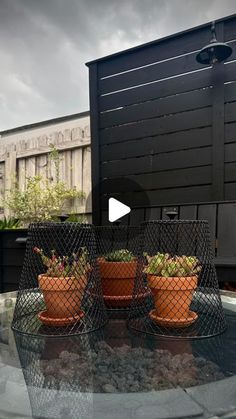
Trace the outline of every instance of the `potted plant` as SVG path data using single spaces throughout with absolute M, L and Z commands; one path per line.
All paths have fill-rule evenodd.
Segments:
M 46 272 L 39 275 L 38 278 L 39 287 L 42 291 L 46 307 L 47 310 L 39 313 L 39 319 L 45 324 L 55 326 L 62 326 L 73 323 L 80 319 L 83 315 L 81 308 L 81 303 L 88 280 L 88 275 L 91 268 L 88 262 L 88 252 L 86 248 L 81 248 L 79 252 L 73 255 L 72 260 L 66 256 L 57 256 L 53 250 L 50 257 L 46 256 L 42 250 L 36 247 L 32 250 L 41 257 L 43 265 L 47 268 Z
M 125 249 L 120 249 L 109 253 L 102 257 L 98 259 L 98 264 L 100 272 L 103 292 L 104 300 L 107 306 L 112 308 L 115 307 L 127 307 L 130 303 L 132 298 L 132 294 L 133 290 L 137 267 L 137 259 L 129 250 Z
M 200 261 L 194 256 L 172 256 L 168 253 L 164 254 L 158 253 L 152 257 L 145 254 L 147 261 L 144 271 L 147 275 L 148 284 L 152 292 L 154 299 L 155 309 L 150 312 L 150 317 L 158 324 L 170 327 L 185 327 L 193 323 L 198 318 L 197 313 L 190 310 L 190 306 L 194 291 L 197 287 L 198 281 L 198 276 L 201 270 Z

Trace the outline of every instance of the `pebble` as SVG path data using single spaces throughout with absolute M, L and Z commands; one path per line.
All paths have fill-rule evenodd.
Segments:
M 104 392 L 107 393 L 114 393 L 116 392 L 116 388 L 112 385 L 108 383 L 104 385 L 103 384 L 103 388 L 102 386 Z
M 104 341 L 100 341 L 90 350 L 81 347 L 78 353 L 74 353 L 69 351 L 63 351 L 59 354 L 57 359 L 43 360 L 39 362 L 41 372 L 45 378 L 45 383 L 52 387 L 59 388 L 65 385 L 66 380 L 70 381 L 73 380 L 73 386 L 77 387 L 78 391 L 89 392 L 107 393 L 140 392 L 155 391 L 179 387 L 189 387 L 223 379 L 224 375 L 215 363 L 202 357 L 194 357 L 193 355 L 185 353 L 176 355 L 172 355 L 168 350 L 157 349 L 153 350 L 144 348 L 137 348 L 126 345 L 112 348 Z M 35 369 L 37 361 L 35 361 Z

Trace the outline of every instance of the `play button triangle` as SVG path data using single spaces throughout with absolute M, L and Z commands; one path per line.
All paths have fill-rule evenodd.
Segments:
M 118 220 L 129 213 L 130 213 L 131 210 L 130 207 L 124 204 L 118 200 L 114 198 L 110 198 L 109 200 L 108 209 L 108 217 L 110 222 L 113 222 Z

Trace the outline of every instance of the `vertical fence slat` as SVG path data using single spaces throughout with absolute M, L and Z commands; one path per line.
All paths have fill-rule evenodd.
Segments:
M 30 157 L 26 159 L 26 177 L 31 177 L 35 176 L 36 172 L 36 158 L 34 157 Z
M 86 212 L 92 212 L 91 192 L 91 151 L 90 147 L 86 147 L 88 148 L 84 148 L 83 153 L 83 191 L 85 192 L 86 198 Z
M 48 155 L 41 155 L 36 158 L 36 173 L 40 175 L 44 178 L 47 178 L 48 174 L 47 156 Z
M 65 171 L 65 176 L 64 181 L 68 188 L 71 188 L 72 181 L 71 176 L 72 167 L 71 152 L 70 150 L 64 152 Z
M 20 158 L 22 159 L 18 159 L 17 172 L 17 177 L 20 191 L 21 190 L 25 190 L 26 172 L 26 162 L 24 158 Z
M 217 256 L 223 258 L 225 257 L 230 258 L 236 258 L 236 239 L 235 241 L 236 233 L 236 216 L 235 218 L 236 210 L 236 203 L 230 204 L 219 204 L 218 213 L 218 243 Z
M 71 183 L 73 188 L 75 186 L 78 190 L 82 190 L 83 185 L 82 182 L 82 172 L 83 162 L 82 157 L 83 155 L 82 148 L 77 148 L 79 149 L 74 149 L 72 152 L 72 178 Z
M 212 246 L 213 252 L 215 252 L 216 242 L 216 216 L 217 206 L 214 204 L 211 204 L 207 205 L 199 205 L 198 210 L 198 219 L 201 220 L 207 220 L 209 224 L 210 234 L 210 238 Z
M 189 220 L 196 220 L 197 218 L 197 207 L 196 205 L 192 205 L 190 206 L 181 206 L 180 209 L 180 213 L 179 217 L 180 219 Z
M 0 165 L 0 203 L 2 199 L 4 199 L 5 192 L 4 188 L 5 184 L 5 162 L 1 162 Z

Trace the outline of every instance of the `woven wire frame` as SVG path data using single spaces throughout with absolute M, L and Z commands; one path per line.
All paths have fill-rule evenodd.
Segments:
M 207 221 L 162 220 L 143 223 L 143 245 L 142 274 L 136 278 L 132 303 L 128 321 L 128 326 L 138 331 L 155 335 L 179 338 L 191 338 L 208 337 L 220 334 L 226 329 L 226 323 L 223 311 L 210 242 L 209 226 Z M 140 303 L 137 298 L 143 286 L 144 280 L 152 293 L 151 304 Z M 156 258 L 149 259 L 156 255 Z
M 93 417 L 93 373 L 91 363 L 93 345 L 100 339 L 99 332 L 80 336 L 58 337 L 51 338 L 47 337 L 31 336 L 30 340 L 26 335 L 14 333 L 15 340 L 20 362 L 26 383 L 33 417 L 36 418 L 42 418 L 59 419 L 63 418 L 74 419 L 80 418 L 85 419 Z
M 12 324 L 12 329 L 19 332 L 35 335 L 54 336 L 59 334 L 65 336 L 90 332 L 103 326 L 108 321 L 101 291 L 101 283 L 97 263 L 95 236 L 93 226 L 67 222 L 65 223 L 40 223 L 30 224 L 26 252 Z M 42 251 L 45 256 L 40 256 Z
M 116 312 L 119 311 L 128 311 L 132 301 L 135 281 L 139 276 L 139 294 L 135 296 L 137 304 L 150 296 L 150 292 L 144 283 L 142 283 L 142 245 L 141 241 L 142 237 L 142 228 L 134 226 L 99 226 L 95 227 L 96 240 L 97 244 L 98 263 L 101 279 L 104 300 L 107 310 Z

